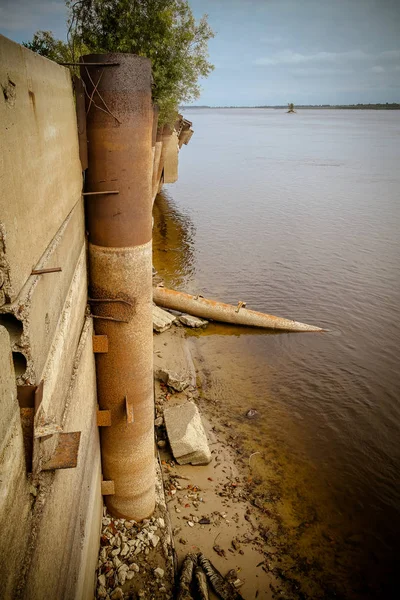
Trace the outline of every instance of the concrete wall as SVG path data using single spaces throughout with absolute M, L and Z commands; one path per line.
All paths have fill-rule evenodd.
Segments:
M 69 71 L 0 36 L 0 212 L 0 570 L 2 577 L 1 597 L 39 600 L 43 598 L 72 599 L 93 598 L 102 506 L 99 436 L 96 422 L 97 402 L 91 319 L 86 316 L 87 298 L 87 267 L 81 172 L 73 92 Z M 27 384 L 35 386 L 43 380 L 43 399 L 36 413 L 30 439 L 33 444 L 33 472 L 29 473 L 25 463 L 24 435 L 29 435 L 29 428 L 23 430 L 16 385 Z M 58 432 L 81 432 L 77 466 L 73 468 L 42 470 L 62 438 Z M 31 276 L 32 268 L 61 267 L 61 272 Z
M 0 265 L 3 280 L 3 302 L 15 300 L 30 274 L 66 217 L 79 199 L 82 185 L 81 167 L 77 150 L 77 128 L 70 125 L 76 120 L 71 78 L 68 70 L 28 50 L 0 35 L 0 85 L 2 89 L 0 104 L 1 141 L 0 168 Z
M 181 116 L 183 115 L 178 115 L 178 118 L 173 128 L 165 127 L 158 130 L 153 147 L 152 195 L 153 203 L 159 191 L 160 191 L 164 183 L 175 183 L 178 179 L 178 154 L 183 144 L 188 144 L 194 132 L 191 128 L 192 123 Z
M 23 568 L 24 554 L 31 527 L 31 504 L 35 497 L 30 495 L 30 485 L 26 475 L 23 440 L 13 365 L 11 352 L 9 335 L 5 328 L 0 327 L 0 484 L 0 568 L 2 582 L 1 598 L 12 598 L 19 583 Z

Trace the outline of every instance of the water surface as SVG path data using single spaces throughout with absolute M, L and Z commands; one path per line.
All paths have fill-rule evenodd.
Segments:
M 341 580 L 339 587 L 344 597 L 381 597 L 393 589 L 397 564 L 397 542 L 400 530 L 400 386 L 399 382 L 400 296 L 400 112 L 391 111 L 303 110 L 292 116 L 274 109 L 188 110 L 184 116 L 193 121 L 194 137 L 180 153 L 179 182 L 166 188 L 167 196 L 157 199 L 154 261 L 169 285 L 235 304 L 240 300 L 248 302 L 246 307 L 329 328 L 329 333 L 270 335 L 216 325 L 195 341 L 196 351 L 210 362 L 204 369 L 206 391 L 225 411 L 248 451 L 262 450 L 257 462 L 266 487 L 274 480 L 287 502 L 280 507 L 287 531 L 295 532 L 307 519 L 307 532 L 298 536 L 297 554 L 314 560 L 317 554 L 328 574 Z M 256 426 L 242 417 L 250 406 L 259 410 L 260 416 Z

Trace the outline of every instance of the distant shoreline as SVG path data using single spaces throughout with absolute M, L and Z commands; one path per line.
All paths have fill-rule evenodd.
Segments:
M 400 103 L 387 103 L 383 104 L 373 104 L 339 105 L 296 105 L 294 110 L 303 109 L 318 109 L 341 110 L 345 109 L 352 110 L 400 110 Z M 249 106 L 210 106 L 204 105 L 200 106 L 194 105 L 192 106 L 188 105 L 179 107 L 180 110 L 197 109 L 195 110 L 202 109 L 287 109 L 287 105 L 279 105 Z

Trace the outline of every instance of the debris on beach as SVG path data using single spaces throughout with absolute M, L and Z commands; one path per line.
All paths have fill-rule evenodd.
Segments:
M 153 305 L 152 310 L 153 326 L 153 330 L 158 333 L 162 333 L 171 327 L 174 322 L 176 321 L 176 317 L 170 313 L 166 311 L 155 305 Z
M 255 409 L 249 409 L 246 414 L 246 417 L 250 419 L 253 419 L 259 416 L 259 414 L 257 410 Z
M 184 325 L 191 328 L 204 328 L 208 325 L 208 321 L 199 318 L 188 314 L 183 314 L 179 316 L 179 321 Z
M 153 287 L 153 300 L 158 306 L 187 313 L 200 318 L 204 318 L 215 321 L 240 325 L 285 331 L 306 332 L 319 332 L 324 331 L 319 327 L 276 316 L 247 309 L 245 302 L 240 301 L 236 306 L 205 298 L 199 295 L 195 296 L 178 291 L 159 286 L 160 287 Z

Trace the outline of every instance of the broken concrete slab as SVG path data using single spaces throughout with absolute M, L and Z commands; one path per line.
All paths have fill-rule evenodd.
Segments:
M 182 392 L 188 387 L 189 387 L 191 382 L 186 373 L 171 371 L 164 368 L 161 368 L 155 371 L 155 377 L 164 383 L 174 390 L 178 392 Z
M 174 321 L 176 321 L 176 317 L 172 315 L 168 312 L 155 305 L 153 305 L 152 313 L 153 317 L 153 330 L 159 333 L 163 332 L 170 328 Z
M 211 461 L 211 453 L 208 444 L 207 438 L 197 406 L 192 402 L 187 402 L 181 405 L 167 408 L 164 411 L 164 419 L 169 440 L 174 457 L 179 464 L 206 465 Z
M 179 321 L 184 325 L 191 328 L 200 328 L 204 327 L 204 328 L 208 325 L 208 321 L 199 318 L 188 314 L 183 314 L 179 317 Z
M 162 336 L 154 336 L 153 340 L 154 344 L 154 373 L 156 378 L 172 388 L 179 393 L 189 387 L 194 387 L 196 383 L 196 374 L 192 358 L 188 347 L 185 341 L 185 331 L 181 328 L 174 328 L 165 332 Z

